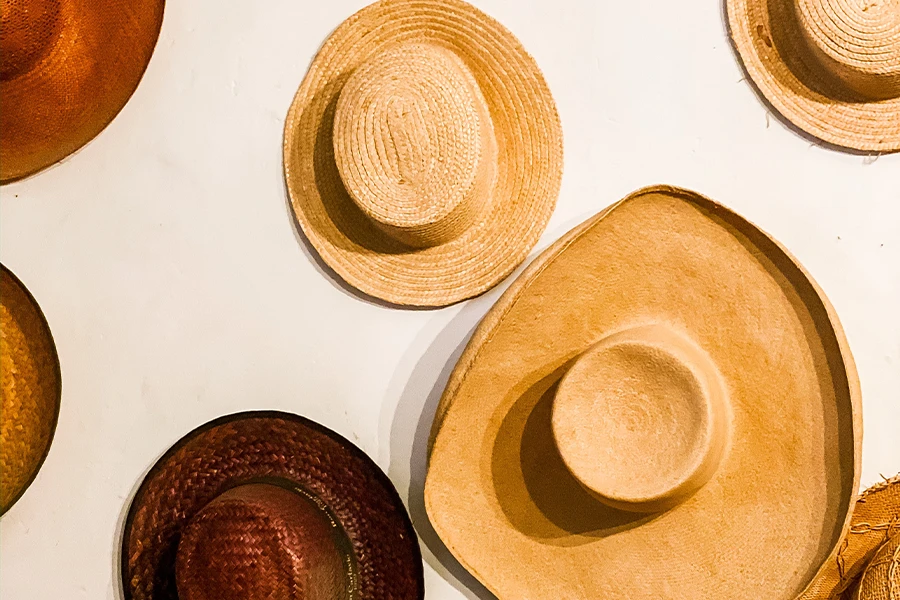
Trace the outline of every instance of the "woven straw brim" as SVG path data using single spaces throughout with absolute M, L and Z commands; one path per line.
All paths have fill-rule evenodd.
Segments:
M 164 0 L 62 0 L 59 4 L 59 35 L 46 55 L 25 73 L 0 83 L 0 182 L 4 183 L 27 176 L 61 160 L 98 135 L 122 109 L 135 90 L 151 57 L 162 24 Z
M 824 565 L 819 575 L 804 594 L 797 600 L 831 600 L 838 597 L 843 593 L 849 599 L 852 595 L 853 584 L 858 581 L 864 570 L 880 547 L 892 536 L 900 534 L 900 474 L 868 489 L 862 493 L 856 503 L 850 524 L 839 552 L 834 558 Z
M 365 293 L 394 304 L 420 306 L 443 306 L 483 293 L 501 281 L 521 263 L 539 239 L 554 208 L 561 181 L 563 161 L 561 125 L 552 96 L 535 61 L 507 29 L 472 6 L 457 0 L 384 0 L 364 8 L 338 27 L 319 51 L 290 108 L 285 128 L 284 159 L 286 182 L 299 225 L 322 259 L 350 284 Z M 461 58 L 473 74 L 487 102 L 498 146 L 498 162 L 495 182 L 484 217 L 455 240 L 431 248 L 412 250 L 393 240 L 369 222 L 347 194 L 335 163 L 332 128 L 336 102 L 342 87 L 354 69 L 393 44 L 405 41 L 424 41 L 449 48 Z
M 837 551 L 858 489 L 862 429 L 858 382 L 851 356 L 835 313 L 809 275 L 782 247 L 752 224 L 701 195 L 671 187 L 655 187 L 639 191 L 572 230 L 534 260 L 485 317 L 458 361 L 436 412 L 425 489 L 425 506 L 437 533 L 460 562 L 499 598 L 590 598 L 692 600 L 794 600 Z M 611 333 L 650 323 L 665 324 L 686 334 L 709 355 L 727 386 L 731 416 L 729 448 L 712 478 L 691 497 L 669 511 L 646 514 L 616 511 L 591 496 L 572 476 L 553 440 L 551 417 L 558 383 L 576 358 Z M 642 423 L 643 413 L 638 412 L 628 423 Z
M 265 479 L 282 480 L 318 497 L 344 529 L 350 541 L 357 564 L 358 584 L 354 598 L 373 600 L 388 598 L 418 599 L 424 597 L 423 568 L 417 538 L 404 507 L 390 480 L 369 457 L 340 435 L 297 415 L 272 411 L 256 411 L 222 417 L 196 429 L 180 440 L 154 465 L 139 488 L 129 510 L 124 533 L 121 569 L 126 600 L 176 600 L 175 561 L 180 535 L 194 516 L 209 502 L 231 487 Z
M 25 287 L 10 271 L 0 264 L 0 337 L 0 379 L 2 383 L 2 400 L 0 404 L 0 514 L 5 513 L 21 496 L 35 478 L 49 451 L 58 419 L 61 396 L 61 373 L 56 349 L 46 320 L 37 303 Z
M 900 150 L 900 97 L 876 102 L 856 97 L 827 77 L 815 63 L 797 26 L 793 2 L 769 0 L 725 0 L 732 41 L 747 73 L 755 86 L 772 107 L 798 128 L 813 136 L 836 146 L 874 153 L 888 153 Z

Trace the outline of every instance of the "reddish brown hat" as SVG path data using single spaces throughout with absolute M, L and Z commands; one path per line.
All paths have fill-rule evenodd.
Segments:
M 106 127 L 123 107 L 138 85 L 153 52 L 162 22 L 164 0 L 1 0 L 0 8 L 0 183 L 29 175 L 59 161 L 85 144 Z
M 123 539 L 122 574 L 125 599 L 238 600 L 317 600 L 420 599 L 424 597 L 423 567 L 417 537 L 398 494 L 382 470 L 356 446 L 331 430 L 291 413 L 256 411 L 221 417 L 191 432 L 172 447 L 148 473 L 131 504 Z

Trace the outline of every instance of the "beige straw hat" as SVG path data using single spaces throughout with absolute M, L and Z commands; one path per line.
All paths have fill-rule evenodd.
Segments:
M 131 97 L 143 75 L 154 49 L 162 23 L 165 0 L 1 0 L 0 5 L 0 133 L 0 183 L 24 177 L 61 160 L 87 143 L 108 125 Z
M 284 159 L 286 182 L 298 223 L 323 260 L 350 284 L 367 294 L 400 305 L 443 306 L 480 294 L 506 277 L 527 255 L 543 231 L 555 205 L 562 174 L 562 131 L 553 99 L 538 66 L 513 35 L 499 23 L 461 0 L 381 0 L 359 11 L 338 27 L 320 49 L 293 101 L 285 126 Z
M 873 486 L 862 493 L 856 502 L 851 520 L 837 555 L 825 564 L 815 580 L 798 600 L 824 600 L 860 598 L 867 600 L 896 600 L 890 595 L 876 595 L 883 591 L 889 581 L 895 585 L 895 595 L 900 599 L 900 571 L 891 571 L 889 567 L 900 567 L 896 560 L 896 543 L 900 538 L 900 475 Z M 894 579 L 883 576 L 893 574 Z
M 0 264 L 0 384 L 0 478 L 0 516 L 17 501 L 34 479 L 48 453 L 57 423 L 61 393 L 61 374 L 55 345 L 45 318 L 37 303 L 22 283 L 4 266 Z
M 774 108 L 801 130 L 834 145 L 864 151 L 883 153 L 900 150 L 900 0 L 725 0 L 732 39 L 746 70 L 756 87 Z
M 655 187 L 639 191 L 574 229 L 536 259 L 484 318 L 452 374 L 434 420 L 425 490 L 425 509 L 448 550 L 499 598 L 645 600 L 792 600 L 809 585 L 821 565 L 835 556 L 856 495 L 861 444 L 859 392 L 853 362 L 835 313 L 812 279 L 780 245 L 747 221 L 706 198 L 679 188 Z

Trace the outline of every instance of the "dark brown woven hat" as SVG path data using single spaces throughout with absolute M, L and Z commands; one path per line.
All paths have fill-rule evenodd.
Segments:
M 57 162 L 84 145 L 106 127 L 124 106 L 138 85 L 152 54 L 162 23 L 164 0 L 0 0 L 0 177 L 0 183 L 26 176 Z
M 130 508 L 125 527 L 121 567 L 125 600 L 266 600 L 274 598 L 289 600 L 417 600 L 424 597 L 423 567 L 417 538 L 402 502 L 388 478 L 372 460 L 344 437 L 304 418 L 284 412 L 254 411 L 222 417 L 198 428 L 180 440 L 154 465 L 140 486 Z

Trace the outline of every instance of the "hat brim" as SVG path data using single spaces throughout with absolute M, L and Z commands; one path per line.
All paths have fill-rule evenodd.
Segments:
M 435 415 L 425 490 L 425 507 L 436 530 L 451 552 L 497 597 L 543 599 L 586 597 L 697 600 L 794 600 L 836 551 L 857 490 L 861 452 L 860 394 L 853 361 L 834 312 L 809 276 L 774 240 L 735 214 L 696 193 L 669 187 L 654 187 L 636 193 L 572 230 L 537 258 L 488 313 L 457 363 Z M 569 473 L 553 442 L 550 419 L 555 389 L 573 359 L 605 337 L 621 329 L 655 323 L 666 324 L 685 334 L 709 355 L 724 380 L 731 412 L 731 442 L 714 475 L 697 493 L 669 511 L 644 515 L 611 509 L 586 492 Z
M 424 598 L 423 568 L 417 537 L 399 495 L 385 474 L 368 456 L 340 435 L 300 416 L 276 411 L 252 411 L 222 417 L 193 430 L 173 446 L 149 471 L 131 503 L 124 530 L 121 568 L 124 593 L 126 600 L 147 600 L 176 599 L 175 561 L 179 535 L 198 511 L 225 490 L 252 481 L 279 479 L 301 488 L 319 498 L 348 535 L 358 565 L 356 598 L 374 600 L 386 597 Z
M 507 28 L 461 0 L 382 0 L 359 11 L 337 28 L 320 49 L 294 99 L 286 120 L 284 139 L 285 181 L 299 226 L 325 262 L 349 284 L 371 296 L 399 305 L 443 306 L 483 293 L 501 281 L 519 265 L 537 242 L 554 210 L 562 175 L 562 131 L 555 104 L 537 64 Z M 497 174 L 486 214 L 478 223 L 453 241 L 425 249 L 410 249 L 393 240 L 369 222 L 345 191 L 334 158 L 332 131 L 335 106 L 343 84 L 356 67 L 394 43 L 416 40 L 442 45 L 457 53 L 471 70 L 487 102 L 498 144 Z
M 855 504 L 849 528 L 846 533 L 845 541 L 834 559 L 825 564 L 816 579 L 806 592 L 796 600 L 829 600 L 844 592 L 849 599 L 852 595 L 853 584 L 858 581 L 865 569 L 880 547 L 893 535 L 900 535 L 900 474 L 864 491 Z
M 59 5 L 60 32 L 52 47 L 40 61 L 26 72 L 0 83 L 0 130 L 4 131 L 0 144 L 0 184 L 30 175 L 61 160 L 87 143 L 102 131 L 122 109 L 135 90 L 151 58 L 162 24 L 165 0 L 143 0 L 128 2 L 97 2 L 90 0 L 63 0 Z
M 799 31 L 792 3 L 772 0 L 725 0 L 728 24 L 733 45 L 752 83 L 769 104 L 792 124 L 808 134 L 835 146 L 864 152 L 888 153 L 900 150 L 900 98 L 872 101 L 856 97 L 847 90 L 834 84 L 809 57 L 809 52 Z
M 0 418 L 2 437 L 0 441 L 0 479 L 3 483 L 0 498 L 0 515 L 6 513 L 26 491 L 36 477 L 49 452 L 58 422 L 62 389 L 60 365 L 55 344 L 46 319 L 37 302 L 21 281 L 4 266 L 0 265 L 2 310 L 16 323 L 2 332 L 4 347 L 4 361 L 11 360 L 15 375 L 4 374 L 3 378 L 14 377 L 16 390 L 12 398 L 4 397 Z

